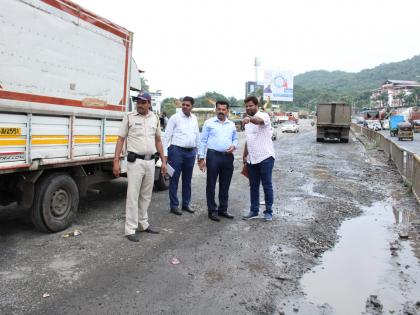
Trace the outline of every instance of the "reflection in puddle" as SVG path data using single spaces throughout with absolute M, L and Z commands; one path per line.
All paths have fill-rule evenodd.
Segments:
M 392 211 L 394 215 L 395 223 L 398 224 L 400 223 L 407 224 L 412 221 L 413 221 L 414 217 L 414 212 L 407 209 L 402 209 L 400 210 L 396 208 L 398 207 L 393 206 L 392 209 Z
M 396 217 L 394 217 L 391 205 L 387 202 L 377 202 L 371 207 L 364 208 L 364 214 L 360 217 L 344 222 L 339 230 L 340 240 L 334 249 L 324 254 L 322 264 L 315 267 L 311 272 L 304 275 L 301 283 L 308 301 L 321 305 L 327 303 L 331 306 L 335 314 L 359 314 L 365 310 L 366 299 L 372 294 L 377 295 L 384 307 L 384 311 L 398 310 L 406 301 L 418 301 L 420 289 L 420 272 L 419 263 L 414 255 L 409 241 L 402 242 L 401 248 L 397 257 L 392 257 L 389 248 L 389 243 L 397 238 L 395 232 L 390 228 Z M 399 264 L 403 265 L 402 270 Z
M 319 197 L 323 198 L 327 197 L 323 195 L 315 192 L 314 189 L 314 183 L 310 181 L 308 181 L 303 185 L 301 186 L 302 190 L 306 192 L 309 195 L 315 197 Z

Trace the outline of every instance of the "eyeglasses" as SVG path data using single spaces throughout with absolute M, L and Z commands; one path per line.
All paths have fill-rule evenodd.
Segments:
M 145 104 L 148 102 L 145 100 L 138 100 L 136 102 L 141 104 Z

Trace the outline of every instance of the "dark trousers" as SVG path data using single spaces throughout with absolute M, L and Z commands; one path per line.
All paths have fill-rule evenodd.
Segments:
M 206 195 L 208 210 L 208 212 L 213 214 L 227 212 L 228 206 L 229 189 L 233 172 L 233 163 L 234 159 L 233 154 L 229 154 L 219 153 L 208 149 L 206 158 L 207 174 Z M 215 188 L 218 177 L 219 177 L 219 207 L 215 202 Z
M 187 150 L 176 146 L 171 145 L 168 149 L 168 162 L 171 166 L 175 170 L 173 175 L 170 179 L 169 191 L 170 207 L 171 209 L 178 208 L 179 204 L 177 194 L 179 179 L 182 173 L 182 206 L 189 206 L 191 199 L 191 182 L 193 171 L 196 155 L 196 149 L 191 150 Z
M 265 212 L 272 214 L 273 197 L 272 174 L 275 159 L 272 157 L 270 157 L 256 164 L 248 164 L 249 178 L 250 186 L 251 206 L 250 211 L 255 214 L 258 214 L 259 210 L 259 190 L 260 184 L 261 182 L 263 187 L 265 198 L 265 204 L 266 208 Z

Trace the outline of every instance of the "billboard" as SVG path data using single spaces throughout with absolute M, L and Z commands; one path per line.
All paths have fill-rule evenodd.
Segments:
M 252 94 L 255 94 L 256 90 L 261 88 L 262 89 L 263 89 L 263 85 L 261 83 L 257 84 L 256 83 L 255 81 L 247 81 L 245 85 L 245 97 L 246 97 Z
M 269 97 L 274 101 L 286 101 L 293 102 L 293 75 L 291 71 L 285 70 L 264 70 L 264 98 Z

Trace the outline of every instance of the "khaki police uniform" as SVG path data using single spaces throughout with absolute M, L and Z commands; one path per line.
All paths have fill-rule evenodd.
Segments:
M 146 155 L 145 159 L 138 158 L 133 162 L 128 162 L 127 169 L 128 186 L 127 190 L 126 209 L 125 235 L 130 235 L 135 233 L 136 229 L 145 230 L 149 227 L 147 210 L 149 206 L 151 199 L 154 181 L 155 163 L 155 159 L 148 159 L 148 155 L 156 154 L 155 136 L 161 136 L 159 121 L 154 113 L 150 111 L 145 117 L 136 112 L 127 114 L 123 120 L 119 132 L 119 137 L 126 138 L 127 144 L 127 151 L 135 153 L 139 155 Z

